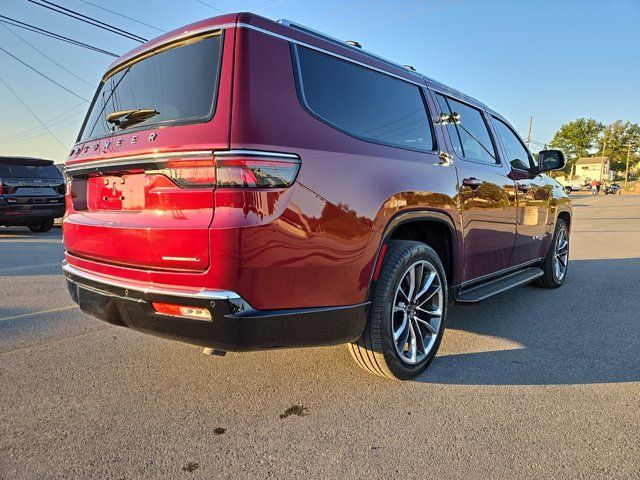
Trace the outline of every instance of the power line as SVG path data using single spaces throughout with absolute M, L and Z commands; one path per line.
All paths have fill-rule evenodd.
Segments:
M 200 0 L 193 0 L 195 1 L 198 3 L 199 3 L 213 9 L 221 13 L 227 13 L 222 10 L 212 5 Z
M 45 122 L 50 127 L 57 126 L 69 121 L 70 120 L 76 121 L 75 117 L 82 112 L 77 110 L 81 107 L 84 108 L 85 104 L 81 103 L 51 118 Z M 33 136 L 40 136 L 42 131 L 46 134 L 46 130 L 40 126 L 36 126 L 8 136 L 0 139 L 0 141 L 7 143 L 8 142 L 20 141 L 28 139 Z
M 148 27 L 160 32 L 166 33 L 166 30 L 161 29 L 137 19 L 128 16 L 116 11 L 111 10 L 107 8 L 85 0 L 77 0 L 79 1 L 92 6 L 99 9 L 109 12 L 113 14 L 127 19 L 137 23 Z
M 89 86 L 93 87 L 96 86 L 92 84 L 78 76 L 74 73 L 53 59 L 37 48 L 5 24 L 2 24 L 2 26 L 29 46 L 36 51 L 63 70 L 77 79 Z
M 48 131 L 43 131 L 40 127 L 40 132 L 7 141 L 3 141 L 3 144 L 9 144 L 25 142 L 34 140 L 48 134 Z M 80 124 L 84 118 L 80 117 L 78 118 L 74 118 L 66 119 L 64 123 L 60 123 L 55 127 L 49 126 L 52 131 L 59 131 L 67 128 L 73 126 Z M 77 128 L 76 131 L 77 134 Z
M 41 72 L 20 59 L 9 52 L 2 47 L 0 47 L 1 52 L 2 51 L 22 64 L 38 74 L 56 85 L 69 93 L 83 100 L 87 103 L 91 103 L 88 100 L 62 85 Z
M 129 39 L 143 43 L 147 41 L 147 39 L 138 35 L 129 32 L 101 21 L 58 5 L 47 0 L 40 0 L 42 4 L 35 0 L 27 0 L 31 3 L 46 8 L 55 12 L 83 22 Z
M 67 146 L 65 146 L 63 142 L 51 131 L 29 107 L 11 87 L 0 77 L 0 81 L 14 96 L 31 114 L 51 135 L 51 136 L 55 138 L 58 143 L 67 151 Z
M 1 15 L 0 16 L 0 22 L 17 27 L 43 35 L 78 46 L 101 53 L 117 58 L 119 55 L 85 43 L 55 33 L 15 19 Z

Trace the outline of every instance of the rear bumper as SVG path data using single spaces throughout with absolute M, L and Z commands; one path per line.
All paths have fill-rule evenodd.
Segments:
M 65 203 L 53 205 L 34 205 L 8 204 L 5 202 L 0 202 L 0 225 L 25 225 L 32 222 L 52 218 L 62 218 L 65 212 Z
M 360 337 L 367 319 L 368 304 L 348 306 L 279 310 L 256 310 L 234 292 L 217 290 L 187 290 L 165 286 L 161 287 L 138 284 L 110 277 L 105 277 L 73 267 L 65 262 L 63 268 L 70 295 L 83 311 L 106 322 L 138 330 L 153 335 L 226 351 L 246 351 L 266 349 L 332 345 L 350 342 Z M 183 318 L 159 314 L 152 309 L 151 302 L 164 302 L 206 308 L 211 312 L 212 320 L 208 321 Z

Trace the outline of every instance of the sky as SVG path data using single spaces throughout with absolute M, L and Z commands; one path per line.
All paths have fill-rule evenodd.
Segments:
M 549 141 L 562 124 L 580 117 L 591 117 L 606 123 L 619 119 L 640 123 L 640 0 L 348 0 L 344 1 L 278 0 L 156 0 L 50 0 L 55 3 L 147 38 L 201 19 L 227 12 L 251 11 L 275 20 L 285 18 L 344 40 L 357 40 L 366 49 L 402 64 L 411 64 L 420 72 L 475 97 L 508 118 L 525 137 L 529 118 L 533 116 L 532 149 Z M 111 57 L 13 27 L 11 32 L 0 22 L 0 47 L 61 85 L 57 86 L 0 50 L 0 155 L 36 156 L 63 162 L 76 138 L 89 104 L 82 99 L 91 99 Z M 24 0 L 0 0 L 0 14 L 121 54 L 140 44 L 56 13 Z M 93 6 L 90 2 L 148 24 L 144 25 Z M 56 139 L 40 124 L 29 109 L 54 133 Z M 45 58 L 22 40 L 25 40 L 50 58 Z M 21 103 L 2 81 L 21 98 Z

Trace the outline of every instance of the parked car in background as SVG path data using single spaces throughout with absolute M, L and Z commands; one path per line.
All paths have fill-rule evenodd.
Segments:
M 354 359 L 366 370 L 385 377 L 407 379 L 421 373 L 433 360 L 443 335 L 449 302 L 473 303 L 533 280 L 544 289 L 561 287 L 567 275 L 571 205 L 561 186 L 544 173 L 564 167 L 562 152 L 548 149 L 534 158 L 507 119 L 475 99 L 402 66 L 292 22 L 274 22 L 252 14 L 228 14 L 180 28 L 136 48 L 113 63 L 104 75 L 64 171 L 69 179 L 68 212 L 64 220 L 65 262 L 63 266 L 71 297 L 87 313 L 114 324 L 224 352 L 348 343 Z
M 51 230 L 55 219 L 63 216 L 65 209 L 65 182 L 62 174 L 51 160 L 21 157 L 0 156 L 0 226 L 26 226 L 34 232 L 45 232 Z
M 565 193 L 569 194 L 573 192 L 582 190 L 584 186 L 580 181 L 576 180 L 570 181 L 563 178 L 556 178 L 555 180 L 562 185 L 563 189 L 564 189 Z
M 604 191 L 605 195 L 614 194 L 619 194 L 621 189 L 621 185 L 614 183 L 607 186 Z

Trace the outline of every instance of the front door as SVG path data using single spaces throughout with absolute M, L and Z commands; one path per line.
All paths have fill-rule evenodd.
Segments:
M 448 138 L 451 143 L 450 147 L 456 158 L 455 162 L 458 178 L 458 205 L 462 216 L 464 239 L 464 281 L 470 281 L 508 268 L 515 241 L 516 227 L 516 206 L 514 181 L 509 178 L 510 169 L 498 159 L 496 144 L 490 134 L 485 113 L 479 108 L 436 92 L 440 112 L 448 115 L 459 114 L 459 120 L 455 123 L 449 121 L 442 127 L 448 129 Z
M 504 157 L 511 167 L 510 177 L 515 181 L 518 207 L 516 243 L 510 263 L 511 267 L 538 259 L 546 255 L 553 232 L 551 228 L 554 219 L 550 217 L 550 207 L 553 196 L 553 186 L 549 183 L 544 175 L 535 173 L 535 161 L 522 141 L 510 126 L 501 119 L 493 116 L 492 121 L 501 144 Z

